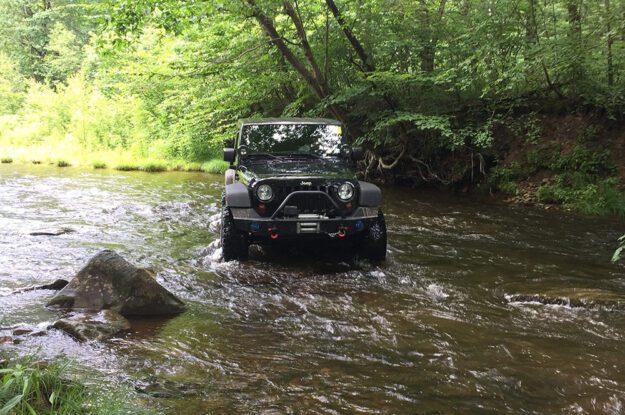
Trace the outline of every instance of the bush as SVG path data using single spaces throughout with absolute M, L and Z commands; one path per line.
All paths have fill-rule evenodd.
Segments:
M 517 195 L 518 187 L 515 181 L 523 179 L 523 173 L 518 163 L 514 162 L 507 166 L 495 166 L 490 172 L 488 182 L 490 186 L 506 194 L 513 195 Z
M 92 164 L 94 169 L 105 169 L 107 166 L 105 162 L 99 161 L 94 161 Z
M 595 215 L 612 215 L 625 216 L 625 195 L 619 191 L 617 185 L 618 181 L 614 178 L 610 178 L 604 179 L 578 172 L 574 173 L 563 174 L 555 176 L 554 184 L 544 185 L 537 190 L 537 197 L 540 202 L 547 203 L 558 203 L 584 214 Z
M 3 164 L 9 164 L 13 162 L 13 159 L 9 157 L 4 157 L 0 159 L 0 162 Z
M 62 159 L 58 159 L 56 163 L 57 167 L 69 167 L 72 165 L 67 161 Z

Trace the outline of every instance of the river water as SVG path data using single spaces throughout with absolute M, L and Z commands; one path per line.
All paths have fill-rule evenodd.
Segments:
M 253 252 L 248 262 L 221 263 L 219 259 L 218 230 L 221 177 L 197 173 L 127 173 L 38 166 L 1 165 L 0 170 L 0 326 L 25 324 L 45 326 L 60 315 L 42 306 L 53 292 L 40 290 L 11 295 L 12 290 L 70 277 L 101 249 L 114 249 L 136 265 L 154 267 L 159 282 L 189 304 L 189 312 L 170 320 L 134 320 L 131 332 L 102 343 L 79 343 L 55 330 L 42 337 L 24 337 L 18 345 L 0 345 L 7 352 L 22 355 L 36 354 L 48 358 L 63 356 L 101 375 L 102 380 L 124 384 L 141 391 L 155 389 L 147 403 L 164 413 L 189 414 L 218 413 L 450 413 L 625 414 L 625 267 L 608 262 L 618 237 L 625 232 L 625 223 L 608 219 L 583 218 L 562 212 L 479 203 L 468 199 L 402 189 L 385 189 L 384 209 L 389 230 L 389 260 L 378 266 L 317 252 Z M 32 231 L 69 227 L 76 231 L 60 236 L 29 236 Z M 567 297 L 580 300 L 567 305 Z

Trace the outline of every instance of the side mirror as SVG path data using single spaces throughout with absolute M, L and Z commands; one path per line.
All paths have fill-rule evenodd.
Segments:
M 365 153 L 363 148 L 361 147 L 354 147 L 352 150 L 351 157 L 353 161 L 360 161 L 364 159 L 364 157 Z
M 236 154 L 236 150 L 233 148 L 224 148 L 224 151 L 223 160 L 227 162 L 233 163 L 235 159 Z

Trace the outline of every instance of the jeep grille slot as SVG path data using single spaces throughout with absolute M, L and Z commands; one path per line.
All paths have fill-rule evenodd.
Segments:
M 289 205 L 297 206 L 299 214 L 327 214 L 334 210 L 334 207 L 325 195 L 317 194 L 312 194 L 300 193 L 292 196 L 289 201 Z

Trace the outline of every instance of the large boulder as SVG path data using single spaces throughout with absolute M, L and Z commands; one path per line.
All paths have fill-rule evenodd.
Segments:
M 146 316 L 178 314 L 185 311 L 184 303 L 156 282 L 152 276 L 147 270 L 135 267 L 112 250 L 104 250 L 91 259 L 84 268 L 80 270 L 64 289 L 60 291 L 48 302 L 47 306 L 68 309 L 77 309 L 96 312 L 104 309 L 116 311 L 124 316 Z

